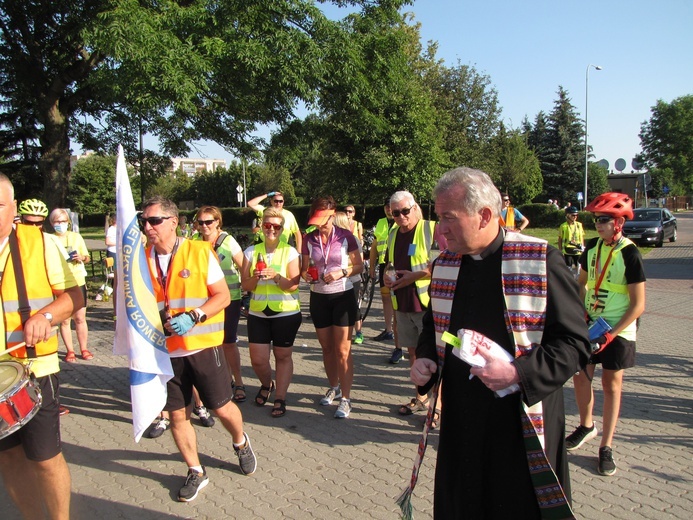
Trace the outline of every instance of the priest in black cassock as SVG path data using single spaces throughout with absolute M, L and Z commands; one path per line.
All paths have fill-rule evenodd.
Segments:
M 564 443 L 565 425 L 562 385 L 588 362 L 589 340 L 578 288 L 558 251 L 539 239 L 505 231 L 500 227 L 501 195 L 486 173 L 468 168 L 458 168 L 443 175 L 433 192 L 440 230 L 448 240 L 448 247 L 434 263 L 431 288 L 432 304 L 426 313 L 411 375 L 422 396 L 440 381 L 443 407 L 435 481 L 434 513 L 436 519 L 507 519 L 572 518 L 568 464 Z M 478 352 L 487 360 L 484 368 L 473 368 L 459 358 L 442 333 L 457 334 L 458 329 L 470 329 L 481 333 L 508 351 L 510 360 L 493 358 L 482 347 Z M 517 383 L 520 391 L 501 397 L 496 392 Z

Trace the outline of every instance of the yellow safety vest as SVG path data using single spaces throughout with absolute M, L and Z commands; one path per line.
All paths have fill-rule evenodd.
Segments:
M 378 263 L 381 264 L 385 263 L 387 242 L 391 224 L 387 218 L 381 218 L 377 223 L 374 232 L 378 254 Z
M 16 231 L 27 294 L 30 311 L 32 316 L 55 299 L 49 282 L 45 262 L 45 248 L 43 234 L 41 230 L 35 226 L 16 224 Z M 19 308 L 19 300 L 13 262 L 9 252 L 0 284 L 6 333 L 5 338 L 5 343 L 7 350 L 25 341 Z M 58 352 L 58 342 L 56 333 L 52 332 L 49 340 L 35 344 L 36 357 L 47 356 Z M 26 348 L 21 348 L 9 354 L 15 358 L 28 359 Z
M 430 258 L 430 253 L 433 242 L 436 222 L 421 219 L 417 224 L 414 235 L 413 242 L 415 246 L 415 253 L 410 257 L 412 272 L 418 272 L 427 268 Z M 430 299 L 428 292 L 428 288 L 430 284 L 430 278 L 418 279 L 415 283 L 418 298 L 423 307 L 428 307 Z M 389 234 L 387 246 L 389 262 L 394 266 L 394 245 L 399 229 L 399 225 L 394 225 Z M 394 309 L 397 310 L 398 306 L 394 291 L 391 291 L 391 297 Z
M 181 240 L 178 249 L 171 260 L 171 264 L 168 270 L 167 289 L 170 316 L 196 309 L 203 305 L 210 297 L 207 285 L 209 255 L 213 253 L 211 244 L 205 241 Z M 191 330 L 182 336 L 176 335 L 166 337 L 168 352 L 180 349 L 191 351 L 222 345 L 224 336 L 224 312 L 220 312 L 208 317 L 205 322 L 196 324 Z M 165 309 L 165 294 L 158 277 L 156 262 L 151 253 L 151 246 L 147 250 L 148 264 L 159 311 Z
M 263 312 L 267 307 L 274 312 L 287 312 L 300 310 L 300 305 L 298 288 L 293 291 L 289 292 L 283 290 L 271 280 L 259 280 L 255 290 L 251 292 L 250 311 L 257 312 Z M 287 271 L 289 254 L 291 250 L 291 246 L 283 242 L 279 242 L 272 256 L 271 263 L 268 263 L 268 267 L 271 267 L 283 277 L 287 277 Z M 252 262 L 250 268 L 251 274 L 255 271 L 258 255 L 263 254 L 264 258 L 268 259 L 264 242 L 254 246 Z

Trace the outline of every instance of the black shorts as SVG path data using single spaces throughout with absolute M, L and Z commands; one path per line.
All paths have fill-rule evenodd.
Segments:
M 591 357 L 589 363 L 592 364 L 601 364 L 603 369 L 616 370 L 631 368 L 635 366 L 636 346 L 636 342 L 623 339 L 618 335 L 603 351 Z
M 38 462 L 48 460 L 58 455 L 61 450 L 59 403 L 59 380 L 57 374 L 51 374 L 37 379 L 41 391 L 42 399 L 41 407 L 34 417 L 20 429 L 12 434 L 0 440 L 0 452 L 22 445 L 27 459 Z
M 379 264 L 378 275 L 379 288 L 380 287 L 384 287 L 384 274 L 387 263 L 382 263 L 384 264 Z
M 361 284 L 361 281 L 356 282 L 352 281 L 354 293 L 357 303 L 357 312 L 356 321 L 361 321 L 361 314 L 359 304 L 359 300 Z
M 356 320 L 357 310 L 357 306 L 356 299 L 352 290 L 342 292 L 333 294 L 324 294 L 313 292 L 310 295 L 310 314 L 313 322 L 316 329 L 325 328 L 332 326 L 349 327 L 353 326 Z
M 228 344 L 237 343 L 237 333 L 241 310 L 241 300 L 233 300 L 224 311 L 225 315 L 224 318 L 224 338 L 223 343 Z
M 299 312 L 291 315 L 268 318 L 261 317 L 250 314 L 247 319 L 248 342 L 256 344 L 271 344 L 276 347 L 292 347 L 302 321 L 302 314 Z
M 564 259 L 565 262 L 568 267 L 577 267 L 579 264 L 580 255 L 563 255 Z
M 192 400 L 192 387 L 195 386 L 199 393 L 202 401 L 207 408 L 214 410 L 220 408 L 232 399 L 231 379 L 223 350 L 218 347 L 209 347 L 201 350 L 193 355 L 182 357 L 172 357 L 171 360 L 174 376 L 167 384 L 168 397 L 164 410 L 169 411 L 179 410 L 188 407 Z

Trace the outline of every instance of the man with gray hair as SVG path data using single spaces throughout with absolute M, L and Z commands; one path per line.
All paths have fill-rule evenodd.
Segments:
M 563 384 L 588 361 L 589 340 L 577 288 L 559 253 L 544 240 L 504 231 L 500 226 L 501 196 L 486 172 L 461 167 L 445 173 L 433 191 L 440 230 L 449 245 L 434 262 L 430 291 L 431 304 L 426 312 L 410 376 L 422 395 L 433 388 L 433 401 L 440 395 L 444 406 L 435 479 L 434 518 L 541 518 L 543 511 L 550 509 L 560 518 L 572 518 L 568 464 L 564 441 Z M 413 488 L 415 477 L 400 501 L 406 506 Z M 468 352 L 476 355 L 473 367 L 463 360 Z M 498 356 L 488 347 L 495 341 Z M 479 343 L 467 340 L 473 336 Z
M 412 194 L 407 191 L 398 191 L 391 196 L 390 207 L 395 223 L 389 233 L 387 245 L 387 259 L 389 264 L 395 268 L 396 278 L 391 278 L 385 273 L 384 282 L 391 290 L 391 299 L 395 312 L 398 343 L 389 362 L 398 362 L 403 356 L 402 346 L 408 349 L 410 366 L 415 358 L 415 350 L 419 334 L 422 330 L 422 317 L 429 304 L 428 288 L 430 281 L 429 264 L 431 260 L 431 251 L 435 237 L 436 227 L 435 222 L 422 219 L 421 209 L 416 203 Z M 408 403 L 402 405 L 399 409 L 400 415 L 410 415 L 418 411 L 426 411 L 428 399 L 425 393 L 417 395 Z

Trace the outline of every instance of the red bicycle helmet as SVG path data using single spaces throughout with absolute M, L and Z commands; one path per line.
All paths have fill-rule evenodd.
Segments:
M 594 213 L 603 213 L 615 217 L 624 217 L 629 220 L 633 220 L 633 205 L 632 200 L 627 194 L 612 192 L 608 192 L 598 196 L 589 204 L 585 208 L 585 210 Z

